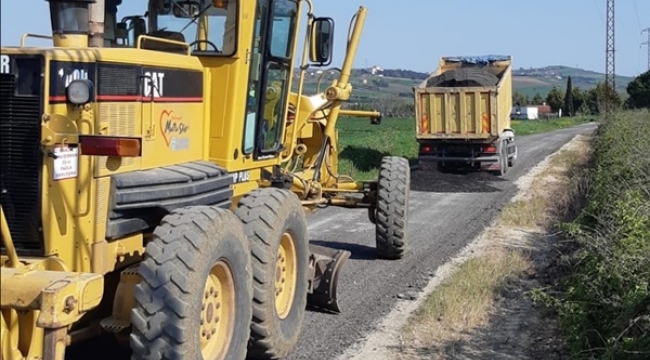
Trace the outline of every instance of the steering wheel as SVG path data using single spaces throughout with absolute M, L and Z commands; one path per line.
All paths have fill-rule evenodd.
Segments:
M 213 47 L 215 52 L 220 52 L 215 44 L 208 40 L 197 40 L 192 42 L 188 45 L 191 47 L 199 43 L 205 43 Z

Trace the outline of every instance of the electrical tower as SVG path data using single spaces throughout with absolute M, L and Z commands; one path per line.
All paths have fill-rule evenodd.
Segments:
M 648 69 L 650 72 L 650 28 L 646 28 L 648 29 L 643 29 L 641 32 L 641 36 L 645 32 L 649 33 L 648 34 L 648 41 L 641 43 L 641 47 L 642 46 L 644 45 L 648 47 Z
M 610 91 L 616 91 L 615 82 L 615 11 L 614 0 L 607 0 L 607 10 L 606 33 L 606 70 L 604 102 L 605 110 L 605 117 L 609 118 L 611 113 L 612 107 L 610 96 L 609 97 Z

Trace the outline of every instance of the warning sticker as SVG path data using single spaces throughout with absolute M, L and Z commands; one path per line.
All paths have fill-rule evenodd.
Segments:
M 78 175 L 78 148 L 64 147 L 54 148 L 53 152 L 55 156 L 53 170 L 53 180 L 59 180 L 71 178 L 76 178 Z

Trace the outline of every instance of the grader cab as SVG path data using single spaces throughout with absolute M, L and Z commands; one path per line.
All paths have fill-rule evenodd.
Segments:
M 307 66 L 329 66 L 332 54 L 334 20 L 314 16 L 311 0 L 77 0 L 49 0 L 52 35 L 24 34 L 20 47 L 3 47 L 0 62 L 0 211 L 2 241 L 0 359 L 64 359 L 66 347 L 98 335 L 111 335 L 131 349 L 133 359 L 187 358 L 192 359 L 278 358 L 288 355 L 297 341 L 307 304 L 338 313 L 337 279 L 350 252 L 310 245 L 305 211 L 328 205 L 365 208 L 376 226 L 377 250 L 384 258 L 401 259 L 406 245 L 409 174 L 408 164 L 404 158 L 385 157 L 377 181 L 357 182 L 338 174 L 337 120 L 340 115 L 380 118 L 379 113 L 346 111 L 340 107 L 351 96 L 350 73 L 366 15 L 364 6 L 355 14 L 340 77 L 320 94 L 302 94 Z M 25 46 L 30 37 L 53 39 L 53 47 L 44 48 Z M 301 15 L 306 11 L 307 34 L 299 61 Z M 295 66 L 299 66 L 298 92 L 291 92 Z

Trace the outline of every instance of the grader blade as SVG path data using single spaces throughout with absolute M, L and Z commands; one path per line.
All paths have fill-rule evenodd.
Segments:
M 316 245 L 310 245 L 311 256 L 310 261 L 311 280 L 309 288 L 308 304 L 316 308 L 330 311 L 336 313 L 341 313 L 337 299 L 337 289 L 339 273 L 344 264 L 351 255 L 350 251 L 329 248 Z

